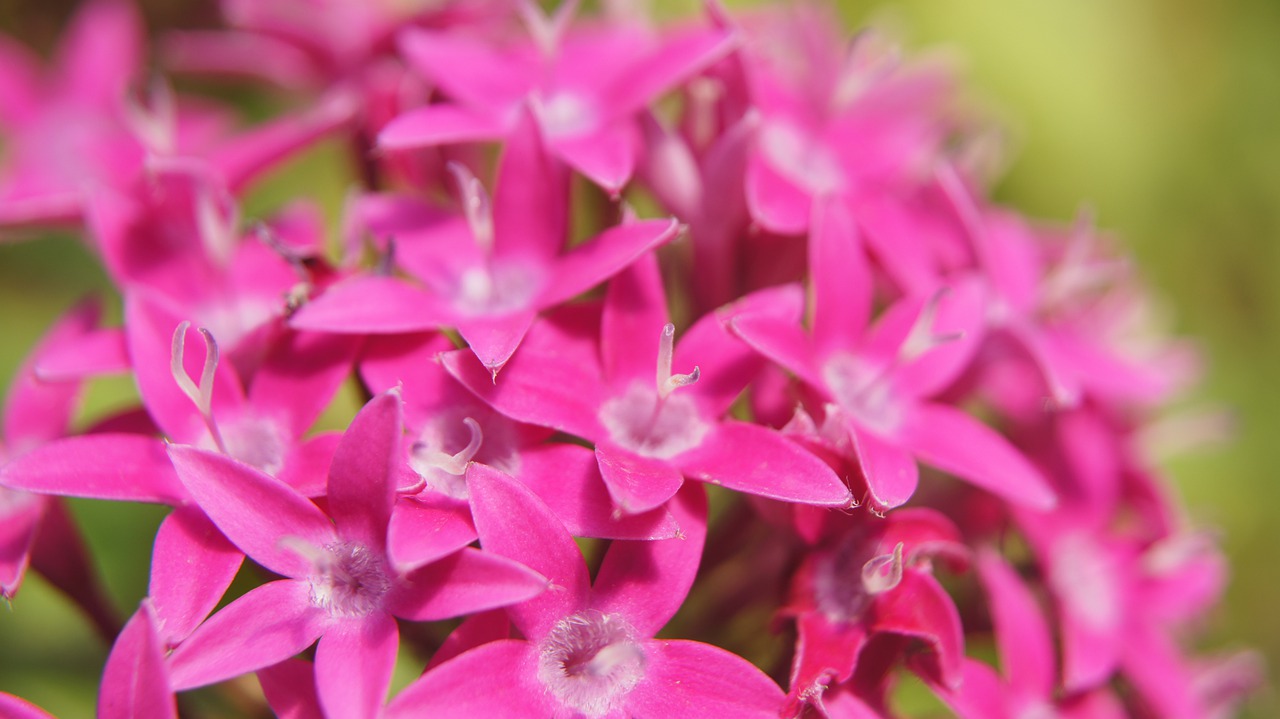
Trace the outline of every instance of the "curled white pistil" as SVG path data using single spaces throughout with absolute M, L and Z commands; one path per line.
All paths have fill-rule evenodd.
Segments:
M 448 167 L 457 182 L 465 216 L 476 242 L 486 255 L 491 254 L 494 244 L 494 227 L 490 199 L 481 182 L 463 165 L 451 162 Z
M 693 384 L 699 379 L 700 373 L 699 367 L 695 366 L 692 371 L 686 374 L 672 374 L 672 367 L 675 329 L 673 323 L 667 323 L 663 328 L 660 339 L 656 371 L 656 380 L 657 390 L 660 398 L 665 398 L 677 388 Z
M 862 570 L 862 582 L 867 593 L 874 596 L 893 589 L 900 583 L 903 572 L 903 542 L 897 542 L 892 554 L 876 556 L 866 562 Z
M 199 328 L 205 347 L 205 359 L 199 383 L 195 383 L 187 373 L 184 366 L 184 348 L 186 332 L 191 323 L 183 320 L 176 328 L 172 339 L 171 356 L 171 371 L 176 382 L 185 395 L 192 400 L 201 416 L 215 444 L 223 453 L 227 453 L 227 449 L 213 416 L 212 404 L 213 394 L 213 385 L 219 358 L 218 346 L 211 332 L 205 328 Z
M 461 450 L 452 454 L 428 446 L 422 442 L 415 443 L 412 450 L 415 469 L 419 467 L 432 467 L 440 469 L 452 475 L 459 476 L 465 474 L 467 466 L 477 453 L 483 441 L 483 433 L 478 422 L 469 416 L 462 420 L 470 432 L 470 438 L 468 444 Z
M 949 288 L 943 287 L 934 292 L 926 302 L 902 346 L 900 354 L 901 361 L 910 361 L 916 359 L 937 346 L 963 338 L 964 332 L 937 333 L 933 328 L 941 300 L 949 292 Z

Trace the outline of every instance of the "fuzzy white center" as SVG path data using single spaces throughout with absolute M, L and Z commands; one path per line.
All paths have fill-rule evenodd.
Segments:
M 644 676 L 646 662 L 643 648 L 630 625 L 619 615 L 586 610 L 561 619 L 542 641 L 539 648 L 538 679 L 551 694 L 564 705 L 592 719 L 617 711 L 622 705 L 625 698 Z
M 601 407 L 599 418 L 615 443 L 642 456 L 660 459 L 668 459 L 698 446 L 708 431 L 708 426 L 699 415 L 696 403 L 688 396 L 673 393 L 662 399 L 655 389 L 640 383 L 633 383 L 624 394 L 608 399 Z
M 551 95 L 543 104 L 540 117 L 542 128 L 548 137 L 555 138 L 580 136 L 597 128 L 600 123 L 600 114 L 592 100 L 577 93 L 561 91 Z
M 455 305 L 461 312 L 471 315 L 483 315 L 514 311 L 527 308 L 542 288 L 543 279 L 528 262 L 495 262 L 487 266 L 474 266 L 464 271 L 458 279 L 455 291 Z
M 336 616 L 365 616 L 382 608 L 385 596 L 391 587 L 391 580 L 383 558 L 379 553 L 360 543 L 343 542 L 331 544 L 323 548 L 315 559 L 315 569 L 309 580 L 312 603 Z

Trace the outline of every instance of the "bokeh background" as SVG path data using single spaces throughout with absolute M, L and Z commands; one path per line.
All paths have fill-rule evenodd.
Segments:
M 1225 603 L 1206 623 L 1205 648 L 1257 647 L 1268 658 L 1273 678 L 1280 663 L 1280 487 L 1273 468 L 1280 467 L 1280 66 L 1280 4 L 1274 0 L 903 0 L 872 1 L 841 2 L 840 13 L 850 31 L 871 20 L 892 25 L 912 50 L 945 49 L 961 64 L 967 102 L 1002 128 L 1010 141 L 1009 164 L 995 195 L 1035 217 L 1068 221 L 1083 204 L 1122 239 L 1169 312 L 1171 331 L 1196 339 L 1205 354 L 1206 377 L 1185 406 L 1225 411 L 1235 420 L 1232 440 L 1170 458 L 1165 464 L 1185 499 L 1192 523 L 1217 530 L 1234 570 Z M 96 645 L 84 622 L 36 578 L 30 578 L 10 611 L 0 606 L 0 687 L 23 694 L 62 717 L 90 716 L 104 649 Z M 101 271 L 71 236 L 52 236 L 36 242 L 0 245 L 0 379 L 4 383 L 52 319 L 88 290 L 107 288 Z M 92 502 L 75 502 L 118 606 L 130 610 L 145 592 L 146 566 L 139 565 L 163 512 L 143 506 L 100 513 Z M 336 148 L 321 148 L 278 172 L 256 190 L 247 216 L 259 215 L 299 189 L 335 207 L 351 175 Z M 49 0 L 2 0 L 0 30 L 46 50 L 76 3 Z M 213 2 L 149 0 L 142 3 L 150 28 L 211 25 L 217 18 Z M 90 398 L 99 408 L 128 400 L 128 382 L 95 385 Z M 1280 717 L 1274 690 L 1263 690 L 1245 710 L 1248 717 Z M 663 14 L 689 12 L 690 2 L 657 2 Z M 270 107 L 270 97 L 246 100 L 251 112 Z

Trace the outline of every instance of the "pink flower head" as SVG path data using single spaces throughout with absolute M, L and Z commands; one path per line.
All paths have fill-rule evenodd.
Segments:
M 671 504 L 684 530 L 683 537 L 649 542 L 614 542 L 593 584 L 574 541 L 542 502 L 516 481 L 481 465 L 474 465 L 470 474 L 473 510 L 483 547 L 538 568 L 556 589 L 507 610 L 525 638 L 487 642 L 435 667 L 399 695 L 388 707 L 389 719 L 439 712 L 459 717 L 623 717 L 776 717 L 783 698 L 775 684 L 745 660 L 713 646 L 689 641 L 652 639 L 683 601 L 697 570 L 706 529 L 706 500 L 700 487 L 685 488 Z

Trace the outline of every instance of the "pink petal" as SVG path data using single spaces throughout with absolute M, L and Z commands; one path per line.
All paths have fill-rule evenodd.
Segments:
M 469 110 L 461 106 L 449 104 L 435 104 L 410 110 L 397 116 L 381 129 L 377 137 L 378 148 L 392 151 L 434 146 L 493 140 L 502 137 L 507 130 L 507 123 L 497 116 Z
M 240 191 L 252 180 L 290 156 L 313 145 L 330 134 L 335 134 L 349 126 L 355 118 L 358 107 L 355 97 L 339 92 L 321 99 L 303 113 L 278 118 L 232 138 L 209 151 L 209 157 L 216 173 L 232 191 Z
M 188 636 L 217 606 L 243 562 L 244 555 L 232 545 L 199 509 L 191 507 L 179 507 L 162 522 L 155 539 L 148 592 L 155 610 L 156 628 L 167 645 L 175 645 Z
M 384 548 L 392 509 L 395 500 L 395 478 L 392 470 L 401 460 L 400 440 L 403 432 L 402 401 L 399 392 L 393 390 L 376 396 L 359 411 L 339 443 L 330 468 L 328 488 L 328 506 L 339 533 L 345 539 L 352 539 L 381 553 Z
M 615 516 L 615 505 L 605 486 L 596 457 L 592 450 L 578 445 L 550 443 L 534 448 L 521 454 L 521 467 L 516 477 L 542 499 L 573 536 L 612 539 L 647 540 L 664 539 L 675 536 L 680 528 L 672 514 L 663 508 L 644 513 Z
M 332 621 L 328 614 L 312 605 L 308 583 L 292 580 L 279 580 L 255 588 L 208 619 L 171 653 L 168 659 L 171 684 L 174 690 L 179 691 L 215 683 L 277 663 L 298 653 L 314 642 Z
M 816 201 L 808 245 L 808 267 L 813 290 L 812 318 L 812 334 L 819 351 L 824 353 L 838 348 L 851 349 L 858 343 L 869 321 L 873 292 L 871 272 L 852 218 L 843 202 L 829 197 Z
M 398 571 L 405 573 L 453 553 L 474 541 L 477 535 L 468 507 L 460 502 L 423 493 L 420 497 L 401 499 L 393 508 L 387 533 L 388 557 Z
M 963 663 L 962 680 L 958 688 L 951 689 L 931 681 L 927 673 L 921 673 L 926 681 L 944 703 L 961 719 L 1013 719 L 1010 709 L 1010 700 L 1007 689 L 996 672 L 990 666 L 966 657 Z
M 660 47 L 635 64 L 605 90 L 603 105 L 611 110 L 616 117 L 626 117 L 646 107 L 660 96 L 684 83 L 727 55 L 736 43 L 736 38 L 723 30 L 715 29 L 684 33 L 663 42 Z
M 301 437 L 312 425 L 332 400 L 350 374 L 360 343 L 356 338 L 301 332 L 288 332 L 272 345 L 270 353 L 255 373 L 248 397 L 254 406 L 277 413 L 287 419 L 286 425 L 291 437 Z
M 516 480 L 484 465 L 473 464 L 468 468 L 467 478 L 471 491 L 472 512 L 483 548 L 522 563 L 545 576 L 555 588 L 509 610 L 515 623 L 531 641 L 544 636 L 553 623 L 585 606 L 590 582 L 581 553 L 571 537 L 546 505 Z
M 257 470 L 221 454 L 179 445 L 170 445 L 169 454 L 177 473 L 196 501 L 222 533 L 246 554 L 265 567 L 283 576 L 304 577 L 312 571 L 312 563 L 286 544 L 286 538 L 303 541 L 318 549 L 338 541 L 338 535 L 328 517 L 308 500 L 287 486 Z
M 322 295 L 305 303 L 290 319 L 290 325 L 295 329 L 357 334 L 390 334 L 431 330 L 453 324 L 455 313 L 438 298 L 400 280 L 382 276 L 363 276 L 349 279 L 327 289 Z
M 0 485 L 39 493 L 113 500 L 147 502 L 176 505 L 186 502 L 190 496 L 179 480 L 165 452 L 165 445 L 155 438 L 129 434 L 98 434 L 72 437 L 44 444 L 0 467 Z
M 549 155 L 536 121 L 529 111 L 521 111 L 519 121 L 508 137 L 500 159 L 493 201 L 494 254 L 503 257 L 523 258 L 526 262 L 545 264 L 560 252 L 568 237 L 569 176 Z
M 40 103 L 40 87 L 44 80 L 38 57 L 28 49 L 9 37 L 2 37 L 0 41 L 0 126 L 10 128 L 27 122 Z
M 668 505 L 680 527 L 681 535 L 672 538 L 654 541 L 616 541 L 612 543 L 597 574 L 593 587 L 592 606 L 605 614 L 617 613 L 623 615 L 640 636 L 653 636 L 668 622 L 684 602 L 698 570 L 706 537 L 707 517 L 707 503 L 705 491 L 701 487 L 690 485 L 682 490 Z
M 7 505 L 0 519 L 0 598 L 12 599 L 17 592 L 29 564 L 33 541 L 49 500 L 39 495 L 24 493 L 16 496 L 8 490 L 0 489 L 0 497 Z
M 321 705 L 326 716 L 356 719 L 372 719 L 378 716 L 389 687 L 399 645 L 399 632 L 395 620 L 384 613 L 375 612 L 367 616 L 339 621 L 327 629 L 317 645 L 315 661 L 316 684 Z
M 651 383 L 654 379 L 659 337 L 669 318 L 665 293 L 656 256 L 651 252 L 642 256 L 612 278 L 608 285 L 601 322 L 601 352 L 605 376 L 613 387 L 625 387 L 635 380 Z M 692 368 L 674 369 L 686 373 Z
M 42 356 L 35 370 L 39 378 L 48 381 L 62 381 L 89 378 L 110 374 L 121 374 L 132 370 L 124 332 L 119 328 L 107 328 L 86 334 L 73 343 L 65 345 Z
M 489 371 L 493 378 L 505 366 L 517 349 L 533 321 L 535 313 L 531 311 L 519 311 L 508 315 L 489 317 L 470 318 L 458 321 L 458 330 L 476 356 Z
M 853 498 L 848 487 L 823 461 L 769 428 L 727 419 L 713 429 L 697 447 L 674 458 L 687 477 L 709 482 L 742 492 L 784 501 L 838 507 L 850 507 Z
M 737 718 L 777 719 L 785 698 L 778 686 L 761 671 L 744 659 L 717 647 L 692 641 L 653 641 L 645 644 L 647 662 L 643 679 L 626 699 L 626 708 L 630 714 L 647 717 L 680 717 L 684 719 L 714 719 Z
M 628 223 L 608 229 L 558 259 L 554 266 L 552 278 L 539 301 L 543 306 L 555 305 L 573 298 L 614 275 L 649 250 L 673 239 L 680 228 L 676 220 L 643 220 Z
M 987 321 L 988 306 L 986 293 L 980 280 L 971 276 L 967 280 L 951 283 L 939 297 L 931 328 L 933 335 L 950 338 L 926 351 L 916 359 L 907 362 L 894 373 L 894 385 L 901 391 L 914 397 L 928 397 L 943 391 L 969 366 L 975 354 L 981 347 Z M 890 352 L 897 354 L 901 352 L 911 325 L 918 320 L 924 300 L 917 300 L 899 303 L 885 314 L 892 314 L 900 307 L 906 311 L 902 319 L 905 326 L 901 341 L 897 341 Z M 886 335 L 881 326 L 889 319 L 886 315 L 874 330 L 873 335 Z M 874 336 L 867 339 L 869 346 L 882 341 L 882 337 Z
M 324 719 L 316 690 L 315 671 L 312 663 L 298 659 L 289 659 L 280 663 L 261 669 L 257 672 L 260 685 L 271 709 L 279 719 Z
M 424 671 L 428 671 L 470 650 L 489 643 L 511 638 L 511 623 L 506 612 L 501 610 L 491 610 L 470 615 L 450 633 L 433 654 Z
M 257 33 L 222 30 L 203 31 L 199 30 L 167 30 L 161 40 L 161 65 L 168 71 L 185 75 L 190 74 L 228 76 L 245 76 L 265 80 L 283 88 L 310 88 L 320 86 L 322 79 L 313 61 L 302 48 L 288 41 Z
M 51 382 L 37 374 L 39 366 L 58 353 L 69 349 L 82 350 L 86 337 L 92 337 L 101 313 L 97 302 L 83 303 L 64 315 L 45 333 L 15 376 L 4 400 L 2 427 L 4 441 L 10 453 L 15 454 L 25 450 L 28 446 L 60 437 L 68 433 L 81 385 L 76 382 Z
M 277 479 L 306 497 L 316 497 L 324 495 L 327 490 L 328 475 L 332 460 L 342 437 L 342 432 L 332 431 L 318 434 L 299 444 L 293 444 L 287 451 L 283 466 L 277 474 Z
M 486 644 L 463 654 L 429 671 L 399 694 L 386 708 L 385 719 L 418 719 L 425 716 L 488 717 L 505 717 L 511 719 L 543 719 L 554 716 L 559 709 L 546 690 L 536 679 L 537 653 L 528 642 L 516 640 L 502 640 Z M 493 681 L 493 677 L 502 677 L 504 681 Z
M 122 0 L 97 0 L 83 6 L 74 16 L 59 45 L 57 61 L 59 79 L 66 84 L 66 91 L 85 98 L 106 108 L 123 99 L 130 83 L 136 80 L 141 67 L 144 36 L 141 20 L 133 4 Z
M 817 611 L 806 611 L 797 618 L 798 637 L 791 672 L 791 701 L 796 704 L 809 702 L 820 705 L 823 693 L 834 684 L 848 680 L 854 672 L 859 655 L 869 639 L 869 633 L 865 622 L 833 622 Z
M 814 387 L 822 387 L 826 384 L 816 366 L 817 362 L 810 338 L 799 324 L 789 318 L 777 317 L 761 312 L 745 312 L 732 316 L 729 321 L 730 331 L 762 355 Z
M 583 136 L 553 138 L 549 142 L 550 147 L 564 162 L 614 197 L 618 197 L 633 174 L 640 151 L 640 137 L 638 129 L 631 121 L 613 123 Z
M 670 461 L 640 455 L 618 446 L 607 440 L 597 442 L 596 453 L 601 475 L 616 510 L 625 514 L 636 514 L 650 511 L 661 506 L 674 495 L 683 483 L 684 479 L 679 469 Z
M 806 191 L 800 188 L 769 165 L 758 150 L 748 160 L 745 184 L 748 206 L 753 220 L 766 229 L 781 234 L 800 234 L 808 228 L 813 200 Z
M 537 596 L 549 588 L 547 578 L 519 562 L 496 553 L 467 547 L 460 551 L 422 567 L 400 578 L 388 600 L 388 611 L 403 618 L 418 621 L 434 621 L 515 604 Z
M 33 704 L 10 694 L 0 692 L 0 716 L 4 719 L 58 719 Z
M 177 718 L 177 711 L 173 691 L 169 689 L 169 681 L 165 667 L 164 647 L 148 602 L 144 600 L 141 606 L 125 626 L 118 637 L 106 662 L 100 687 L 97 716 L 101 719 L 133 719 L 137 717 Z
M 931 646 L 933 653 L 930 657 L 930 673 L 944 685 L 954 689 L 961 685 L 964 655 L 964 636 L 959 614 L 951 598 L 932 575 L 916 571 L 905 571 L 897 587 L 884 595 L 875 604 L 875 630 L 894 633 L 922 640 Z
M 867 499 L 875 509 L 881 510 L 900 506 L 914 494 L 919 481 L 919 469 L 911 453 L 894 443 L 889 442 L 866 430 L 849 427 L 849 434 L 869 492 Z
M 491 112 L 499 108 L 511 107 L 525 96 L 534 83 L 534 75 L 540 67 L 538 60 L 513 54 L 503 54 L 477 39 L 453 32 L 415 30 L 403 32 L 399 39 L 400 50 L 409 65 L 441 88 L 446 95 L 478 109 L 482 108 Z
M 898 432 L 898 440 L 927 463 L 954 474 L 1015 504 L 1038 509 L 1050 509 L 1057 503 L 1055 494 L 1041 473 L 999 434 L 962 411 L 944 404 L 918 404 L 908 411 Z
M 994 551 L 988 550 L 980 553 L 978 570 L 987 594 L 1002 669 L 1013 691 L 1023 696 L 1044 699 L 1051 697 L 1056 681 L 1055 650 L 1047 621 L 1031 592 L 1010 566 Z

